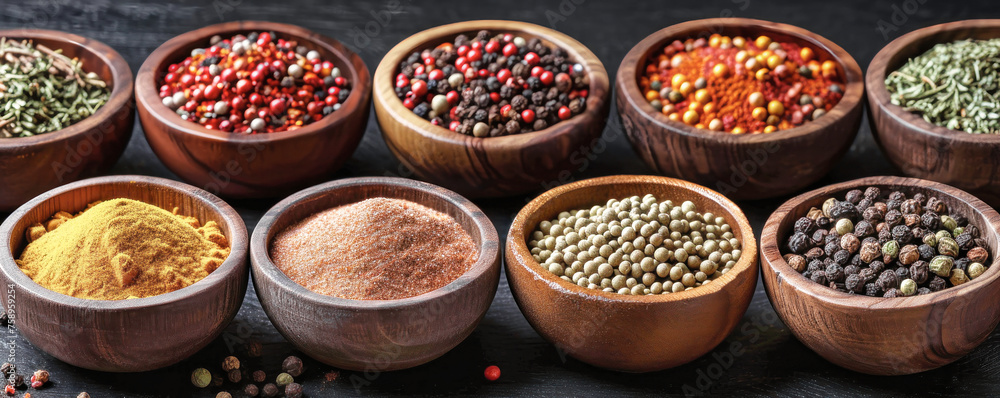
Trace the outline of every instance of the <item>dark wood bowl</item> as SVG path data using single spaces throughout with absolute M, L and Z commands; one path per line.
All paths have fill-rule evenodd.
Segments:
M 785 203 L 770 216 L 762 232 L 761 249 L 763 281 L 769 298 L 778 315 L 800 341 L 818 354 L 836 365 L 859 372 L 876 375 L 900 375 L 921 372 L 948 364 L 967 354 L 988 338 L 1000 320 L 1000 308 L 996 304 L 1000 294 L 1000 267 L 998 245 L 1000 237 L 1000 214 L 968 193 L 943 184 L 917 179 L 897 177 L 868 177 L 825 187 L 799 195 Z M 969 222 L 980 229 L 990 248 L 993 263 L 982 276 L 965 284 L 929 294 L 902 298 L 879 298 L 843 293 L 815 283 L 791 268 L 782 257 L 782 249 L 796 220 L 814 206 L 819 207 L 827 197 L 843 198 L 848 190 L 870 186 L 904 191 L 908 196 L 918 192 L 937 197 L 958 213 L 968 216 Z
M 875 56 L 867 69 L 866 82 L 868 89 L 868 110 L 871 129 L 880 147 L 887 158 L 907 175 L 942 182 L 966 190 L 995 206 L 1000 206 L 1000 174 L 995 172 L 1000 166 L 1000 135 L 990 134 L 971 134 L 935 125 L 914 114 L 890 102 L 890 95 L 885 86 L 885 80 L 888 74 L 896 70 L 911 58 L 918 56 L 937 44 L 966 39 L 990 39 L 1000 37 L 1000 19 L 968 20 L 941 24 L 917 30 L 901 36 L 890 43 Z
M 365 177 L 338 180 L 303 190 L 278 203 L 263 216 L 254 231 L 251 240 L 252 278 L 262 307 L 278 331 L 302 352 L 324 363 L 338 368 L 361 371 L 388 371 L 418 366 L 441 356 L 463 341 L 477 326 L 492 302 L 498 286 L 500 266 L 498 235 L 493 225 L 484 213 L 470 201 L 446 189 L 414 180 L 385 177 Z M 276 235 L 288 227 L 315 213 L 375 197 L 384 197 L 408 200 L 447 214 L 455 219 L 469 233 L 479 250 L 479 259 L 464 275 L 439 289 L 409 298 L 394 300 L 353 300 L 320 294 L 309 290 L 290 279 L 270 259 L 270 245 Z
M 119 160 L 131 137 L 134 121 L 133 76 L 128 64 L 119 53 L 101 42 L 64 32 L 32 29 L 0 30 L 0 36 L 12 40 L 28 39 L 54 50 L 61 50 L 64 55 L 82 60 L 84 71 L 97 73 L 112 89 L 108 102 L 91 116 L 77 123 L 60 130 L 32 137 L 0 139 L 0 212 L 9 212 L 36 196 L 60 185 L 107 172 Z
M 140 119 L 150 146 L 162 162 L 174 173 L 191 183 L 211 192 L 229 197 L 273 197 L 326 180 L 349 159 L 362 138 L 369 117 L 371 81 L 368 70 L 361 58 L 337 41 L 300 27 L 278 23 L 254 21 L 238 21 L 213 25 L 179 35 L 161 45 L 146 59 L 138 73 L 136 88 Z M 255 31 L 273 31 L 283 38 L 294 38 L 302 45 L 318 52 L 340 69 L 351 85 L 351 94 L 339 110 L 298 130 L 267 134 L 237 134 L 207 129 L 196 123 L 183 120 L 163 104 L 158 94 L 159 84 L 169 64 L 184 60 L 193 48 L 206 47 L 209 39 L 215 35 L 227 37 L 237 33 L 248 33 Z
M 684 22 L 655 32 L 637 44 L 624 58 L 616 76 L 616 104 L 626 135 L 636 152 L 648 166 L 660 173 L 705 185 L 737 200 L 777 197 L 798 191 L 827 174 L 835 162 L 845 154 L 856 136 L 861 121 L 864 90 L 861 69 L 853 58 L 839 46 L 816 34 L 798 27 L 765 21 L 739 18 L 717 18 Z M 703 130 L 669 119 L 646 101 L 638 86 L 638 79 L 644 71 L 646 59 L 674 40 L 707 36 L 714 33 L 749 36 L 765 34 L 776 40 L 807 44 L 814 48 L 819 60 L 832 60 L 838 63 L 846 84 L 843 99 L 823 117 L 797 127 L 768 134 L 733 134 Z
M 512 223 L 508 236 L 505 255 L 508 283 L 520 309 L 535 330 L 558 349 L 588 364 L 617 371 L 644 372 L 666 369 L 687 363 L 711 351 L 736 327 L 748 307 L 757 284 L 758 262 L 756 243 L 751 226 L 739 208 L 719 193 L 687 181 L 655 176 L 610 176 L 585 180 L 561 186 L 544 193 L 523 208 Z M 709 284 L 686 291 L 660 295 L 633 296 L 588 289 L 563 280 L 538 265 L 527 248 L 527 238 L 541 221 L 553 219 L 559 212 L 606 203 L 607 200 L 654 193 L 658 200 L 693 201 L 701 211 L 708 211 L 725 218 L 742 244 L 742 256 L 731 270 Z
M 5 286 L 14 286 L 8 296 L 12 322 L 24 337 L 35 346 L 62 361 L 86 369 L 114 372 L 136 372 L 157 369 L 174 364 L 190 356 L 217 338 L 238 312 L 246 292 L 248 273 L 247 255 L 248 239 L 246 228 L 237 212 L 220 199 L 203 190 L 175 181 L 153 177 L 125 175 L 93 178 L 66 185 L 42 194 L 17 209 L 0 227 L 0 275 Z M 196 217 L 202 222 L 215 221 L 230 242 L 231 254 L 218 269 L 202 280 L 180 290 L 146 298 L 113 301 L 75 298 L 46 289 L 23 273 L 14 261 L 25 248 L 25 228 L 48 219 L 58 211 L 78 212 L 94 201 L 118 198 L 136 199 L 169 210 L 179 206 L 179 213 Z
M 391 49 L 379 64 L 374 77 L 374 99 L 376 115 L 388 147 L 404 166 L 422 179 L 448 188 L 470 197 L 499 197 L 539 191 L 561 180 L 565 174 L 578 168 L 580 151 L 597 144 L 604 128 L 609 110 L 609 79 L 602 63 L 589 49 L 565 34 L 533 24 L 513 21 L 480 20 L 443 25 L 414 34 Z M 543 130 L 510 136 L 479 138 L 463 135 L 432 124 L 403 106 L 393 90 L 399 64 L 415 50 L 432 48 L 443 42 L 451 42 L 459 34 L 474 34 L 483 29 L 495 32 L 511 32 L 527 39 L 538 38 L 547 46 L 557 46 L 566 50 L 574 61 L 582 64 L 590 78 L 590 89 L 585 112 Z

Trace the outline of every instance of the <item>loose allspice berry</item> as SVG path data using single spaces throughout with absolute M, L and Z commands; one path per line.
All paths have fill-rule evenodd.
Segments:
M 212 383 L 213 379 L 211 372 L 204 368 L 198 368 L 193 371 L 191 375 L 191 381 L 193 385 L 199 388 L 204 388 L 208 386 Z
M 86 392 L 82 392 L 77 395 L 77 398 L 90 398 L 90 395 Z
M 240 369 L 240 363 L 239 359 L 234 356 L 227 356 L 222 363 L 222 368 L 225 372 L 229 372 L 235 369 Z
M 304 365 L 302 361 L 299 357 L 295 356 L 288 356 L 282 363 L 282 370 L 290 375 L 294 377 L 298 377 L 303 373 L 304 369 Z
M 268 383 L 264 385 L 261 391 L 261 395 L 265 398 L 272 398 L 278 395 L 279 391 L 278 386 L 273 383 Z
M 243 391 L 244 395 L 251 398 L 255 397 L 259 394 L 259 390 L 256 384 L 248 384 L 244 387 Z
M 289 384 L 294 382 L 294 377 L 287 373 L 280 373 L 276 378 L 276 383 L 278 387 L 283 387 Z
M 235 383 L 239 383 L 242 379 L 242 371 L 239 369 L 232 369 L 227 373 L 227 377 L 230 382 Z
M 225 391 L 220 391 L 216 396 L 216 398 L 233 398 L 231 394 L 230 393 Z
M 541 222 L 531 236 L 528 245 L 534 258 L 543 268 L 565 280 L 590 289 L 598 289 L 611 293 L 638 295 L 675 293 L 707 284 L 732 269 L 741 257 L 741 244 L 724 218 L 710 213 L 699 213 L 694 203 L 687 201 L 675 206 L 671 201 L 658 202 L 656 197 L 650 194 L 643 197 L 634 196 L 585 209 L 561 212 L 555 220 Z
M 301 398 L 302 396 L 303 390 L 301 385 L 293 382 L 288 384 L 285 388 L 285 398 Z
M 252 377 L 254 381 L 255 382 L 260 383 L 265 381 L 266 377 L 266 373 L 262 370 L 258 370 L 253 372 Z

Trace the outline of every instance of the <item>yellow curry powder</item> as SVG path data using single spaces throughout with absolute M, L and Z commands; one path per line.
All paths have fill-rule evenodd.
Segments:
M 230 253 L 228 242 L 215 222 L 209 221 L 202 226 L 196 218 L 179 215 L 176 208 L 171 212 L 143 202 L 127 199 L 116 199 L 92 204 L 76 216 L 60 211 L 44 224 L 37 224 L 29 228 L 26 234 L 29 243 L 17 262 L 22 271 L 42 286 L 54 291 L 79 298 L 103 300 L 116 300 L 154 296 L 184 288 L 204 278 L 220 266 Z

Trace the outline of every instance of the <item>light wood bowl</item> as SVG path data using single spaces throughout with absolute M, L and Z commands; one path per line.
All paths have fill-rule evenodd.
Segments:
M 544 193 L 523 208 L 512 223 L 508 236 L 505 255 L 507 279 L 517 304 L 533 328 L 544 338 L 576 359 L 598 367 L 625 372 L 645 372 L 666 369 L 687 363 L 711 351 L 735 328 L 748 307 L 757 283 L 758 264 L 756 243 L 751 226 L 738 207 L 719 193 L 685 181 L 655 176 L 610 176 L 581 181 L 561 186 Z M 527 239 L 541 221 L 553 219 L 559 212 L 602 204 L 609 200 L 653 193 L 660 201 L 671 200 L 675 203 L 690 200 L 703 212 L 708 211 L 725 218 L 742 244 L 742 256 L 731 270 L 711 283 L 688 291 L 659 295 L 633 296 L 588 289 L 563 280 L 541 267 L 533 258 L 527 246 Z
M 136 82 L 136 95 L 139 107 L 139 117 L 150 145 L 156 155 L 171 171 L 192 184 L 214 193 L 229 197 L 273 197 L 326 180 L 349 159 L 362 138 L 369 116 L 371 83 L 368 69 L 360 57 L 335 40 L 297 26 L 261 21 L 238 21 L 213 25 L 182 34 L 164 43 L 149 56 L 140 68 Z M 274 31 L 282 38 L 294 38 L 302 45 L 317 51 L 341 70 L 351 85 L 351 94 L 339 110 L 318 121 L 293 131 L 246 135 L 207 129 L 196 123 L 183 120 L 175 112 L 164 106 L 158 94 L 159 84 L 169 64 L 183 60 L 194 48 L 205 47 L 213 35 L 229 37 L 237 33 L 249 33 L 255 31 Z
M 253 232 L 251 243 L 251 256 L 254 286 L 263 308 L 278 331 L 300 351 L 324 363 L 338 368 L 361 371 L 371 370 L 386 371 L 409 368 L 426 363 L 446 353 L 460 343 L 475 329 L 492 302 L 498 285 L 500 265 L 499 242 L 496 230 L 485 214 L 470 201 L 446 189 L 409 179 L 382 177 L 364 177 L 344 179 L 308 188 L 278 203 L 264 215 Z M 478 261 L 462 276 L 439 289 L 409 298 L 394 300 L 354 300 L 325 295 L 311 291 L 291 280 L 270 259 L 270 245 L 276 235 L 288 227 L 315 213 L 375 197 L 384 197 L 408 200 L 447 214 L 455 219 L 470 234 L 479 252 Z
M 839 46 L 816 34 L 798 27 L 765 21 L 739 18 L 717 18 L 684 22 L 655 32 L 637 44 L 624 58 L 616 76 L 616 104 L 626 135 L 636 152 L 648 166 L 662 174 L 695 182 L 717 190 L 730 198 L 741 200 L 777 197 L 795 192 L 816 181 L 829 172 L 836 161 L 844 155 L 853 141 L 860 125 L 864 90 L 861 69 L 853 58 Z M 819 60 L 833 60 L 838 63 L 845 82 L 843 98 L 832 110 L 822 117 L 797 127 L 768 134 L 749 134 L 737 135 L 700 129 L 669 119 L 646 101 L 637 83 L 645 68 L 646 59 L 674 40 L 707 36 L 712 33 L 755 37 L 764 33 L 775 40 L 808 44 L 814 49 Z
M 93 178 L 66 185 L 38 196 L 16 210 L 0 227 L 0 275 L 5 286 L 13 286 L 13 293 L 8 292 L 8 310 L 14 312 L 13 323 L 23 336 L 35 346 L 62 361 L 86 369 L 114 372 L 137 372 L 163 368 L 187 358 L 214 340 L 232 320 L 241 306 L 247 286 L 248 271 L 247 256 L 248 239 L 245 225 L 237 212 L 220 199 L 207 192 L 179 182 L 160 178 L 128 175 Z M 14 261 L 25 248 L 25 228 L 48 219 L 58 211 L 79 212 L 93 201 L 128 198 L 152 204 L 168 210 L 179 207 L 179 213 L 196 217 L 202 222 L 215 221 L 229 241 L 232 252 L 221 266 L 204 279 L 177 291 L 146 298 L 113 301 L 83 299 L 60 294 L 42 287 L 22 272 Z
M 599 59 L 581 43 L 562 33 L 536 25 L 513 21 L 481 20 L 461 22 L 437 27 L 414 34 L 391 49 L 379 64 L 374 77 L 374 99 L 376 115 L 387 145 L 400 162 L 421 179 L 456 191 L 468 197 L 489 197 L 508 196 L 538 191 L 559 181 L 560 175 L 577 169 L 580 152 L 597 144 L 606 123 L 610 105 L 608 75 Z M 443 42 L 452 42 L 457 34 L 473 34 L 483 29 L 495 32 L 511 32 L 527 39 L 538 38 L 547 46 L 557 46 L 566 50 L 574 61 L 582 64 L 590 78 L 590 87 L 585 112 L 540 131 L 499 137 L 478 138 L 460 134 L 430 123 L 403 106 L 393 90 L 399 64 L 415 50 L 432 48 Z
M 776 210 L 768 220 L 762 232 L 761 247 L 763 281 L 769 298 L 778 315 L 800 341 L 818 354 L 836 365 L 859 372 L 876 375 L 899 375 L 916 373 L 944 366 L 967 354 L 988 338 L 1000 320 L 1000 306 L 996 305 L 1000 292 L 1000 264 L 998 260 L 998 240 L 1000 236 L 1000 214 L 968 193 L 943 184 L 917 179 L 897 177 L 869 177 L 824 187 L 792 198 Z M 791 268 L 782 257 L 783 247 L 796 220 L 814 206 L 819 207 L 827 197 L 843 198 L 847 191 L 868 186 L 899 190 L 911 195 L 918 192 L 937 197 L 948 205 L 951 210 L 967 216 L 971 225 L 977 225 L 990 248 L 993 263 L 982 276 L 965 284 L 929 294 L 900 298 L 879 298 L 843 293 L 813 282 Z
M 890 102 L 890 95 L 885 86 L 885 80 L 888 74 L 896 70 L 911 58 L 921 55 L 936 44 L 966 39 L 991 39 L 1000 37 L 1000 19 L 968 20 L 941 24 L 917 30 L 901 36 L 890 43 L 875 56 L 867 69 L 866 82 L 869 89 L 868 102 L 869 121 L 875 138 L 886 157 L 907 175 L 945 183 L 970 192 L 994 206 L 1000 206 L 1000 174 L 995 172 L 1000 166 L 1000 134 L 973 134 L 949 129 L 929 123 L 917 114 L 906 111 Z
M 65 32 L 31 29 L 0 30 L 0 36 L 12 40 L 28 39 L 54 50 L 61 50 L 64 55 L 82 60 L 84 71 L 97 73 L 112 89 L 108 102 L 91 116 L 77 123 L 60 130 L 32 137 L 0 139 L 0 212 L 9 212 L 36 196 L 60 185 L 107 172 L 120 158 L 131 137 L 134 121 L 133 76 L 128 64 L 115 50 L 100 42 Z

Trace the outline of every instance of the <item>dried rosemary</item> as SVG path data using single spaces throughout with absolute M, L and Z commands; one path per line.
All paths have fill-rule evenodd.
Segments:
M 1000 134 L 1000 39 L 984 40 L 967 40 L 938 44 L 923 54 L 910 60 L 902 67 L 888 76 L 885 83 L 891 95 L 891 102 L 911 112 L 919 114 L 930 123 L 951 129 L 977 134 Z
M 56 131 L 78 122 L 91 115 L 108 101 L 110 93 L 106 83 L 95 73 L 83 73 L 81 61 L 64 56 L 60 50 L 53 50 L 30 41 L 11 41 L 0 37 L 0 103 L 4 104 L 0 112 L 0 138 L 25 137 Z

